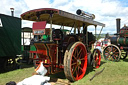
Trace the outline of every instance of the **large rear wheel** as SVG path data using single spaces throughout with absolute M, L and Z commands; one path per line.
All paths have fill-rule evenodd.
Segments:
M 64 58 L 64 71 L 66 78 L 70 80 L 71 81 L 75 81 L 79 80 L 83 78 L 85 74 L 87 66 L 87 52 L 84 44 L 80 42 L 75 42 L 77 43 L 73 43 L 69 45 L 65 53 Z

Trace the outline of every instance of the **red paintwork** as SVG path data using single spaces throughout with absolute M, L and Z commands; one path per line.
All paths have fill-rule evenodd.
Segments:
M 120 49 L 123 50 L 123 46 L 121 46 Z
M 46 21 L 41 21 L 43 22 L 34 22 L 33 25 L 32 29 L 35 30 L 41 29 L 45 29 L 46 25 Z
M 96 68 L 99 68 L 101 60 L 101 58 L 100 51 L 98 50 L 96 50 L 98 54 L 98 55 L 95 56 L 95 60 L 96 62 L 98 58 L 99 59 L 97 63 L 96 64 Z
M 59 12 L 59 10 L 58 9 L 50 8 L 42 8 L 40 9 L 36 9 L 28 11 L 22 14 L 21 16 L 23 16 L 28 13 L 33 12 L 38 12 L 48 10 L 56 11 Z
M 101 42 L 97 42 L 96 45 L 97 46 L 101 46 Z
M 63 69 L 64 67 L 62 65 L 62 57 L 59 55 L 58 54 L 59 60 L 58 58 L 59 62 L 60 63 L 56 63 L 56 50 L 58 45 L 53 43 L 54 44 L 49 44 L 39 43 L 35 43 L 35 44 L 37 51 L 30 51 L 30 53 L 32 53 L 36 54 L 35 56 L 34 54 L 33 60 L 36 60 L 36 64 L 37 66 L 41 63 L 39 62 L 43 62 L 43 65 L 47 68 L 48 72 L 48 74 L 53 74 L 61 71 L 55 68 Z M 48 70 L 49 67 L 51 70 Z M 47 48 L 45 46 L 46 44 Z M 39 56 L 36 56 L 37 54 Z M 47 51 L 48 48 L 48 53 Z
M 54 40 L 59 41 L 57 40 L 61 40 L 62 39 L 55 38 Z
M 71 69 L 76 68 L 76 74 L 77 75 L 73 74 L 74 69 L 72 72 L 72 76 L 73 76 L 75 80 L 78 80 L 82 79 L 86 72 L 87 66 L 87 52 L 84 45 L 80 44 L 78 44 L 78 46 L 77 44 L 73 50 L 72 55 L 72 59 L 71 57 L 72 61 L 71 59 L 72 63 L 69 65 L 71 65 Z M 80 49 L 82 49 L 82 51 L 79 55 L 75 54 L 75 52 L 79 46 Z M 80 61 L 81 59 L 81 64 L 79 67 L 78 65 L 77 61 L 79 60 Z M 77 59 L 73 58 L 74 56 L 73 55 L 77 56 Z M 77 64 L 73 65 L 71 64 L 76 63 L 77 63 Z M 77 68 L 78 68 L 78 69 L 77 70 Z M 74 71 L 74 73 L 75 73 L 75 72 Z
M 36 51 L 28 51 L 31 53 L 35 53 L 42 54 L 43 52 L 43 50 L 38 51 L 40 50 Z

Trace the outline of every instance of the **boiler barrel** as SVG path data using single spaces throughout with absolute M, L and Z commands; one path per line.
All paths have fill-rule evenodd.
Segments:
M 112 44 L 118 45 L 118 44 L 123 46 L 128 45 L 128 38 L 120 37 L 111 37 L 110 39 Z
M 122 38 L 118 38 L 117 41 L 120 45 L 128 45 L 128 38 L 126 38 L 120 37 Z
M 111 43 L 112 44 L 118 45 L 117 44 L 117 37 L 110 37 Z

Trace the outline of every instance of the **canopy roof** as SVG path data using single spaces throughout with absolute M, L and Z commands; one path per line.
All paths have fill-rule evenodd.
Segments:
M 56 25 L 61 25 L 71 27 L 75 26 L 78 27 L 82 27 L 84 22 L 86 25 L 92 25 L 96 26 L 98 25 L 104 27 L 105 27 L 105 24 L 92 20 L 94 19 L 90 19 L 88 18 L 83 16 L 77 15 L 67 12 L 57 9 L 49 8 L 40 8 L 42 9 L 37 9 L 28 11 L 22 14 L 21 17 L 21 18 L 25 20 L 36 21 L 48 21 L 46 22 L 50 24 L 50 16 L 52 16 L 52 23 Z

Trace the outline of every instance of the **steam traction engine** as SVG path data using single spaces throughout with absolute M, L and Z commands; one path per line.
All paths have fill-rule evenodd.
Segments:
M 120 29 L 120 19 L 119 18 L 115 20 L 118 20 L 116 21 L 117 23 L 117 34 L 116 32 L 115 36 L 113 36 L 109 37 L 111 42 L 111 45 L 107 46 L 103 51 L 104 58 L 107 60 L 118 61 L 119 61 L 120 58 L 125 59 L 127 56 L 128 50 L 127 52 L 128 48 L 128 45 L 127 47 L 128 43 L 128 27 L 124 25 L 124 27 Z
M 53 74 L 64 70 L 64 71 L 66 78 L 70 80 L 71 81 L 75 81 L 83 78 L 84 75 L 86 71 L 88 58 L 86 57 L 91 53 L 90 48 L 91 50 L 91 45 L 95 42 L 96 38 L 95 37 L 91 32 L 87 32 L 87 26 L 92 25 L 96 26 L 99 25 L 103 27 L 105 26 L 104 24 L 97 22 L 93 20 L 95 18 L 90 14 L 86 14 L 86 16 L 81 16 L 85 14 L 84 13 L 83 11 L 79 10 L 77 12 L 79 15 L 72 14 L 61 10 L 49 8 L 42 8 L 44 9 L 40 9 L 32 10 L 22 14 L 21 17 L 22 19 L 26 20 L 37 21 L 33 23 L 33 31 L 34 37 L 33 41 L 35 48 L 36 46 L 36 51 L 30 51 L 30 58 L 34 60 L 35 66 L 38 66 L 40 62 L 43 62 L 43 65 L 47 68 L 48 72 L 48 74 Z M 91 65 L 95 66 L 97 68 L 99 67 L 101 58 L 100 52 L 97 48 L 93 53 L 93 57 L 90 57 L 89 55 L 89 62 L 91 62 Z M 60 25 L 59 29 L 54 29 L 51 24 Z M 71 27 L 71 30 L 68 30 L 64 29 L 64 26 Z M 46 24 L 50 24 L 50 28 L 46 28 Z

